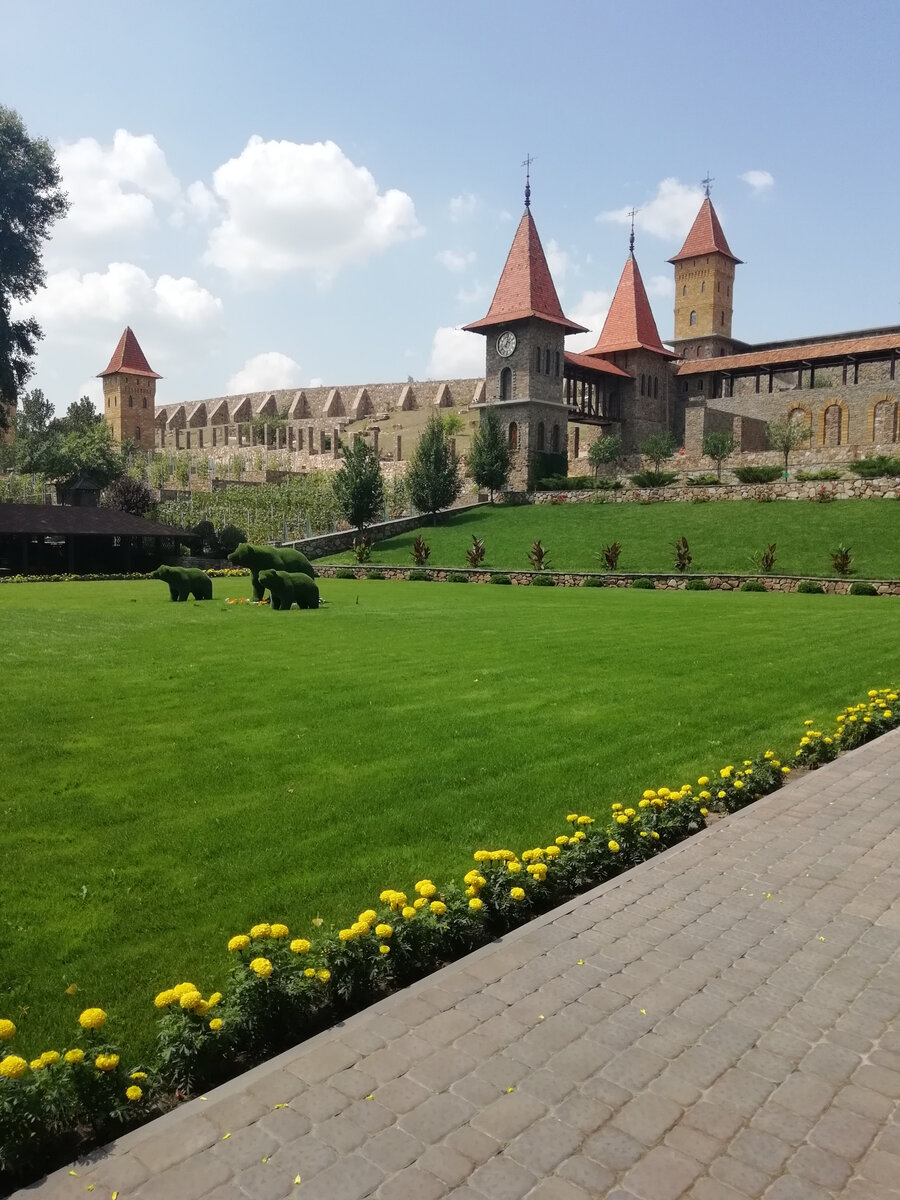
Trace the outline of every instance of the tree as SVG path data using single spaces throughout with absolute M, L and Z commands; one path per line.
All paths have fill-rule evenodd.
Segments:
M 11 314 L 13 302 L 27 302 L 44 282 L 45 277 L 40 250 L 55 221 L 64 216 L 68 208 L 68 201 L 60 186 L 60 175 L 52 148 L 46 140 L 30 138 L 19 115 L 13 110 L 0 106 L 0 397 L 7 403 L 14 403 L 33 369 L 31 362 L 42 334 L 38 324 L 32 316 L 14 320 Z M 7 420 L 5 405 L 0 403 L 0 427 L 5 427 Z
M 448 437 L 454 437 L 462 432 L 465 428 L 465 423 L 461 415 L 452 411 L 442 418 L 445 432 Z
M 411 503 L 420 511 L 429 513 L 435 524 L 437 511 L 449 506 L 458 496 L 462 487 L 457 458 L 446 436 L 441 418 L 433 413 L 424 429 L 409 465 L 406 476 Z
M 588 453 L 588 461 L 597 476 L 601 466 L 616 464 L 621 456 L 621 438 L 616 435 L 607 435 L 601 437 L 591 444 Z
M 477 487 L 489 489 L 492 504 L 495 491 L 503 490 L 507 484 L 511 463 L 509 447 L 503 435 L 499 416 L 495 408 L 488 406 L 481 411 L 479 423 L 475 430 L 467 459 L 467 470 Z
M 103 420 L 103 416 L 96 408 L 93 401 L 87 396 L 83 397 L 69 405 L 65 417 L 55 419 L 51 424 L 51 428 L 55 428 L 63 432 L 74 432 L 88 428 Z
M 641 455 L 653 462 L 655 470 L 659 472 L 662 461 L 671 457 L 675 449 L 675 439 L 670 432 L 650 434 L 639 447 Z
M 717 467 L 717 477 L 721 482 L 722 462 L 733 453 L 735 448 L 735 441 L 732 433 L 724 432 L 711 432 L 703 437 L 702 448 L 703 454 L 715 460 Z
M 122 475 L 105 490 L 102 500 L 103 505 L 141 517 L 146 516 L 154 506 L 153 497 L 148 487 L 142 482 L 127 475 Z
M 362 536 L 365 526 L 383 514 L 384 502 L 383 481 L 379 459 L 376 450 L 361 438 L 356 438 L 352 446 L 343 445 L 341 449 L 343 464 L 334 477 L 334 494 L 342 515 Z
M 788 416 L 767 424 L 767 437 L 771 448 L 779 451 L 783 454 L 784 464 L 783 470 L 786 479 L 788 471 L 788 461 L 790 452 L 804 444 L 811 436 L 811 428 L 803 422 L 792 419 Z
M 55 453 L 58 436 L 49 433 L 54 411 L 53 405 L 44 395 L 41 389 L 34 389 L 23 396 L 21 404 L 14 417 L 15 440 L 13 444 L 16 468 L 23 473 L 52 473 L 48 468 Z

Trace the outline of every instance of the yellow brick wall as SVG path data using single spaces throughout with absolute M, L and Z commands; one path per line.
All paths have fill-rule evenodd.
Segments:
M 689 259 L 675 264 L 675 318 L 674 339 L 678 340 L 716 335 L 730 338 L 732 329 L 734 262 L 718 253 Z M 690 314 L 693 310 L 696 314 L 696 323 L 691 325 Z
M 153 448 L 155 435 L 154 419 L 156 380 L 126 373 L 119 373 L 103 377 L 104 407 L 104 416 L 112 431 L 114 440 L 119 443 L 132 438 L 139 447 Z

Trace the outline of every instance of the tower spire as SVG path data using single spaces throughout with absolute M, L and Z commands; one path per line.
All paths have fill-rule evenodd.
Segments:
M 632 258 L 634 255 L 634 245 L 635 241 L 634 224 L 634 220 L 637 213 L 637 210 L 633 207 L 628 214 L 631 222 L 629 244 L 629 254 Z
M 710 198 L 711 186 L 715 178 L 710 176 L 709 171 L 707 171 L 707 175 L 701 182 L 701 184 L 704 188 L 706 198 Z
M 530 209 L 530 197 L 531 193 L 530 182 L 530 166 L 533 160 L 529 152 L 521 165 L 525 167 L 526 171 L 526 177 L 524 199 L 525 209 Z

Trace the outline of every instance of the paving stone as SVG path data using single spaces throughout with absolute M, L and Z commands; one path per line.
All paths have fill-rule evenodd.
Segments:
M 582 1148 L 583 1154 L 613 1171 L 622 1171 L 634 1165 L 647 1151 L 642 1143 L 623 1131 L 610 1124 L 586 1140 Z
M 465 1125 L 450 1134 L 446 1139 L 445 1144 L 470 1159 L 472 1163 L 479 1164 L 484 1162 L 501 1151 L 502 1147 L 500 1142 L 470 1125 Z
M 276 1151 L 272 1158 L 279 1166 L 284 1165 L 288 1172 L 300 1173 L 302 1178 L 308 1181 L 321 1173 L 337 1161 L 338 1154 L 332 1147 L 325 1144 L 312 1135 L 307 1135 Z
M 715 1105 L 726 1104 L 736 1109 L 749 1119 L 765 1102 L 772 1093 L 776 1086 L 773 1082 L 751 1072 L 734 1068 L 725 1073 L 709 1088 L 704 1097 L 707 1102 Z
M 536 1176 L 511 1159 L 499 1154 L 477 1168 L 470 1179 L 471 1186 L 477 1193 L 481 1193 L 489 1200 L 521 1200 L 535 1185 L 537 1181 Z
M 508 1094 L 504 1094 L 470 1120 L 474 1127 L 503 1142 L 509 1142 L 545 1115 L 547 1111 L 547 1104 L 526 1092 L 518 1089 Z
M 428 1144 L 441 1140 L 454 1130 L 469 1120 L 475 1110 L 471 1104 L 456 1096 L 445 1093 L 432 1096 L 413 1111 L 404 1115 L 400 1120 L 400 1125 L 415 1137 Z
M 832 1194 L 811 1184 L 808 1180 L 798 1178 L 794 1176 L 783 1176 L 772 1184 L 771 1188 L 765 1193 L 765 1200 L 832 1200 Z
M 634 1045 L 611 1060 L 602 1070 L 603 1075 L 633 1092 L 638 1092 L 665 1069 L 668 1064 L 665 1059 L 640 1048 Z
M 718 1180 L 706 1176 L 696 1181 L 691 1192 L 692 1200 L 747 1200 L 746 1193 L 739 1192 Z
M 306 1116 L 313 1122 L 325 1121 L 343 1111 L 350 1103 L 349 1098 L 326 1083 L 320 1083 L 308 1089 L 292 1102 L 292 1107 Z
M 452 1188 L 466 1181 L 473 1169 L 473 1160 L 445 1143 L 427 1148 L 419 1158 L 419 1165 Z
M 711 1164 L 708 1172 L 716 1179 L 726 1184 L 744 1196 L 756 1198 L 762 1196 L 766 1188 L 771 1181 L 771 1176 L 761 1170 L 725 1153 Z
M 584 1140 L 584 1134 L 554 1117 L 550 1117 L 538 1121 L 508 1145 L 506 1153 L 538 1177 L 550 1174 L 562 1161 L 576 1152 Z
M 811 1117 L 818 1116 L 830 1103 L 834 1096 L 836 1089 L 827 1081 L 816 1075 L 807 1074 L 797 1070 L 773 1092 L 773 1100 L 789 1110 Z
M 423 1144 L 418 1140 L 397 1127 L 389 1127 L 368 1140 L 362 1148 L 362 1153 L 387 1172 L 397 1172 L 415 1162 L 424 1150 Z
M 378 1200 L 438 1200 L 447 1195 L 448 1189 L 444 1183 L 426 1171 L 414 1167 L 404 1171 L 385 1182 L 376 1193 Z
M 198 1200 L 215 1187 L 230 1181 L 233 1173 L 225 1163 L 213 1159 L 209 1153 L 201 1153 L 193 1156 L 153 1177 L 140 1187 L 140 1200 L 171 1200 L 176 1196 L 181 1200 Z
M 816 1119 L 788 1111 L 775 1103 L 769 1102 L 752 1117 L 750 1127 L 770 1134 L 789 1145 L 796 1146 L 805 1141 Z
M 587 1192 L 573 1183 L 558 1177 L 540 1181 L 536 1187 L 528 1196 L 528 1200 L 591 1200 L 591 1195 Z
M 203 1117 L 220 1132 L 228 1132 L 248 1126 L 263 1116 L 270 1108 L 267 1102 L 246 1092 L 234 1092 L 208 1102 L 203 1105 Z
M 593 1159 L 579 1153 L 564 1161 L 557 1169 L 557 1176 L 576 1185 L 583 1190 L 591 1197 L 606 1196 L 609 1189 L 615 1182 L 616 1175 L 612 1170 Z
M 862 1156 L 873 1142 L 879 1128 L 876 1123 L 854 1113 L 832 1108 L 825 1113 L 810 1133 L 809 1140 L 814 1144 L 830 1151 L 853 1163 Z
M 758 1129 L 749 1128 L 741 1131 L 728 1147 L 728 1154 L 771 1175 L 776 1175 L 792 1152 L 792 1147 L 774 1135 Z
M 235 1176 L 234 1185 L 240 1189 L 240 1194 L 254 1200 L 281 1200 L 293 1190 L 293 1176 L 286 1170 L 275 1164 L 273 1158 L 265 1163 L 259 1162 L 245 1169 Z
M 151 1173 L 159 1173 L 195 1154 L 212 1146 L 221 1136 L 219 1130 L 202 1115 L 195 1115 L 167 1129 L 161 1129 L 156 1133 L 141 1139 L 132 1152 L 135 1158 Z
M 311 1128 L 311 1122 L 304 1114 L 288 1106 L 269 1113 L 259 1121 L 259 1127 L 276 1138 L 282 1144 L 294 1141 L 308 1133 Z
M 366 1140 L 366 1131 L 344 1114 L 340 1114 L 314 1126 L 316 1137 L 334 1149 L 340 1154 L 344 1154 L 356 1149 Z
M 683 1114 L 681 1106 L 662 1096 L 647 1092 L 637 1096 L 622 1108 L 613 1119 L 613 1124 L 647 1147 L 655 1145 Z
M 230 1171 L 235 1173 L 273 1154 L 280 1144 L 274 1136 L 257 1124 L 236 1131 L 227 1137 L 221 1137 L 211 1149 L 205 1157 L 226 1165 Z
M 455 1048 L 442 1048 L 415 1064 L 409 1071 L 409 1077 L 433 1091 L 442 1091 L 477 1067 L 477 1059 Z
M 900 1072 L 867 1063 L 863 1063 L 852 1075 L 852 1083 L 859 1087 L 873 1091 L 893 1100 L 900 1099 Z
M 676 1200 L 684 1194 L 701 1172 L 701 1165 L 695 1160 L 669 1147 L 659 1146 L 652 1150 L 623 1177 L 623 1185 L 637 1196 L 652 1200 Z
M 853 1174 L 853 1168 L 847 1161 L 818 1146 L 807 1145 L 799 1148 L 788 1163 L 788 1172 L 832 1191 L 839 1192 Z
M 548 1068 L 542 1068 L 528 1073 L 518 1085 L 519 1089 L 535 1096 L 549 1105 L 559 1104 L 575 1090 L 575 1082 L 567 1076 L 555 1073 L 548 1064 Z
M 880 1093 L 856 1086 L 851 1084 L 841 1090 L 834 1099 L 834 1106 L 841 1109 L 847 1109 L 860 1115 L 875 1120 L 880 1121 L 889 1117 L 894 1107 L 891 1101 Z
M 342 1041 L 334 1040 L 306 1052 L 287 1066 L 287 1070 L 308 1083 L 315 1084 L 330 1080 L 334 1075 L 356 1063 L 360 1057 L 360 1053 Z
M 358 1154 L 353 1154 L 342 1157 L 315 1178 L 315 1195 L 325 1200 L 366 1200 L 385 1178 L 383 1172 L 375 1164 Z
M 410 1111 L 425 1100 L 429 1094 L 428 1090 L 407 1077 L 403 1077 L 388 1084 L 380 1086 L 373 1094 L 373 1099 L 390 1112 L 400 1115 Z

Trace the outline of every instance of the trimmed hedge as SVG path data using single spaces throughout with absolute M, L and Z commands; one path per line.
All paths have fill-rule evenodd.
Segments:
M 489 584 L 500 585 L 511 585 L 511 580 L 509 576 L 505 574 L 496 574 L 489 577 Z
M 707 591 L 710 590 L 709 585 L 705 579 L 690 579 L 685 586 L 685 590 Z
M 865 582 L 857 581 L 852 583 L 849 590 L 851 595 L 877 596 L 879 594 L 876 588 L 872 585 Z
M 740 590 L 743 592 L 767 592 L 768 590 L 764 584 L 757 580 L 746 580 L 741 586 Z
M 552 587 L 556 586 L 556 580 L 552 575 L 536 574 L 531 578 L 531 586 L 548 587 Z
M 453 583 L 461 583 L 465 584 L 469 582 L 469 576 L 463 573 L 455 572 L 449 575 L 446 582 Z
M 604 579 L 596 576 L 591 576 L 584 579 L 582 583 L 583 587 L 601 588 L 606 586 Z
M 356 579 L 356 573 L 350 568 L 340 568 L 336 572 L 334 577 L 338 579 Z
M 783 471 L 781 467 L 771 466 L 750 466 L 733 468 L 733 473 L 740 482 L 748 484 L 763 484 L 772 482 L 782 477 Z
M 655 590 L 656 586 L 653 579 L 643 577 L 634 580 L 631 585 L 632 589 L 647 590 Z
M 820 583 L 809 580 L 802 580 L 797 587 L 797 593 L 810 594 L 824 594 L 824 589 Z
M 432 581 L 432 577 L 428 573 L 428 572 L 419 568 L 415 568 L 410 570 L 407 577 L 409 581 Z

